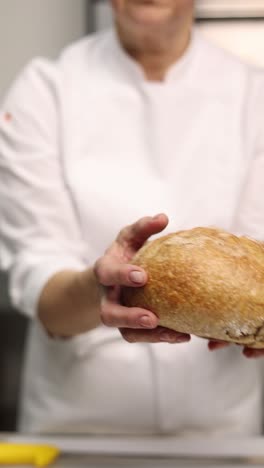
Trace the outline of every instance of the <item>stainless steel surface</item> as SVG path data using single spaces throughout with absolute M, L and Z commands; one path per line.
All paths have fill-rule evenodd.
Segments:
M 67 455 L 59 458 L 56 463 L 50 466 L 50 468 L 191 468 L 195 467 L 214 468 L 256 468 L 256 466 L 264 466 L 263 461 L 259 465 L 243 462 L 239 464 L 239 460 L 232 460 L 235 462 L 231 462 L 228 459 L 222 460 L 222 464 L 219 460 L 207 459 L 202 459 L 182 460 L 178 458 L 174 458 L 170 459 L 164 458 L 119 457 L 105 456 L 104 457 L 98 456 L 88 456 L 90 455 L 73 457 Z M 17 465 L 17 467 L 12 468 L 33 468 L 28 466 Z
M 219 439 L 221 438 L 184 438 L 164 436 L 146 437 L 96 436 L 29 436 L 18 434 L 0 434 L 0 439 L 11 442 L 48 444 L 58 447 L 62 454 L 52 466 L 54 468 L 155 468 L 191 468 L 195 467 L 226 468 L 240 467 L 245 468 L 264 467 L 264 437 L 258 437 L 244 438 L 246 437 Z
M 96 456 L 102 456 L 147 457 L 154 458 L 161 457 L 165 458 L 182 457 L 190 456 L 195 457 L 206 457 L 217 458 L 221 457 L 230 458 L 260 458 L 264 459 L 264 437 L 229 437 L 223 438 L 217 437 L 199 438 L 167 436 L 82 436 L 67 436 L 53 435 L 39 436 L 19 434 L 8 434 L 0 433 L 0 438 L 4 441 L 26 443 L 49 444 L 58 447 L 62 453 L 68 454 Z
M 171 468 L 175 467 L 180 468 L 207 467 L 216 468 L 228 468 L 241 467 L 246 468 L 260 466 L 264 467 L 264 459 L 231 458 L 221 457 L 221 459 L 208 457 L 174 457 L 170 458 L 164 457 L 134 457 L 90 456 L 84 456 L 72 457 L 67 455 L 61 457 L 56 464 L 56 468 L 90 467 L 97 468 Z

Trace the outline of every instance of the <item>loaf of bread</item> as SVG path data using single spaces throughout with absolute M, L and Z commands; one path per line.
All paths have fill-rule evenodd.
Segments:
M 146 308 L 154 312 L 160 318 L 160 325 L 181 332 L 193 334 L 203 338 L 224 340 L 249 346 L 255 348 L 264 348 L 264 244 L 245 237 L 238 237 L 222 230 L 211 228 L 195 228 L 170 234 L 148 242 L 138 251 L 131 262 L 144 268 L 148 275 L 148 282 L 144 287 L 134 288 L 123 288 L 122 293 L 122 302 L 126 305 Z

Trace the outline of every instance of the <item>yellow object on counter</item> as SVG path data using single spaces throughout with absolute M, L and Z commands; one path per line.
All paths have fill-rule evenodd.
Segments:
M 18 443 L 14 443 L 0 443 L 0 465 L 32 465 L 38 467 L 45 467 L 53 463 L 59 454 L 59 449 L 51 446 Z

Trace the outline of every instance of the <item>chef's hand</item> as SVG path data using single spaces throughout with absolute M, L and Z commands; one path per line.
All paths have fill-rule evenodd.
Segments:
M 264 349 L 255 349 L 245 346 L 243 348 L 243 353 L 245 357 L 250 358 L 258 358 L 264 356 Z M 212 351 L 230 346 L 232 344 L 224 341 L 210 340 L 208 344 L 208 347 L 210 351 Z
M 99 284 L 103 286 L 103 290 L 101 302 L 101 320 L 106 326 L 119 328 L 122 335 L 125 340 L 131 343 L 136 342 L 150 342 L 154 343 L 159 342 L 179 343 L 191 340 L 189 335 L 180 333 L 158 326 L 158 319 L 156 315 L 150 311 L 140 308 L 131 307 L 127 308 L 120 304 L 120 294 L 121 286 L 139 287 L 144 285 L 147 281 L 147 274 L 143 269 L 137 266 L 130 264 L 131 259 L 147 240 L 152 235 L 160 232 L 168 225 L 168 217 L 162 213 L 154 217 L 145 217 L 121 230 L 117 238 L 107 250 L 104 256 L 97 260 L 94 267 L 94 272 Z

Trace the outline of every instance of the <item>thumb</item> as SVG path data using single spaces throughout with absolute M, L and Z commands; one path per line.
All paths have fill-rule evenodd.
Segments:
M 158 233 L 165 229 L 168 223 L 168 218 L 165 214 L 161 213 L 153 217 L 144 217 L 140 219 L 136 222 L 128 226 L 121 230 L 117 238 L 117 242 L 123 245 L 129 245 L 132 249 L 138 250 L 146 241 L 150 236 Z

